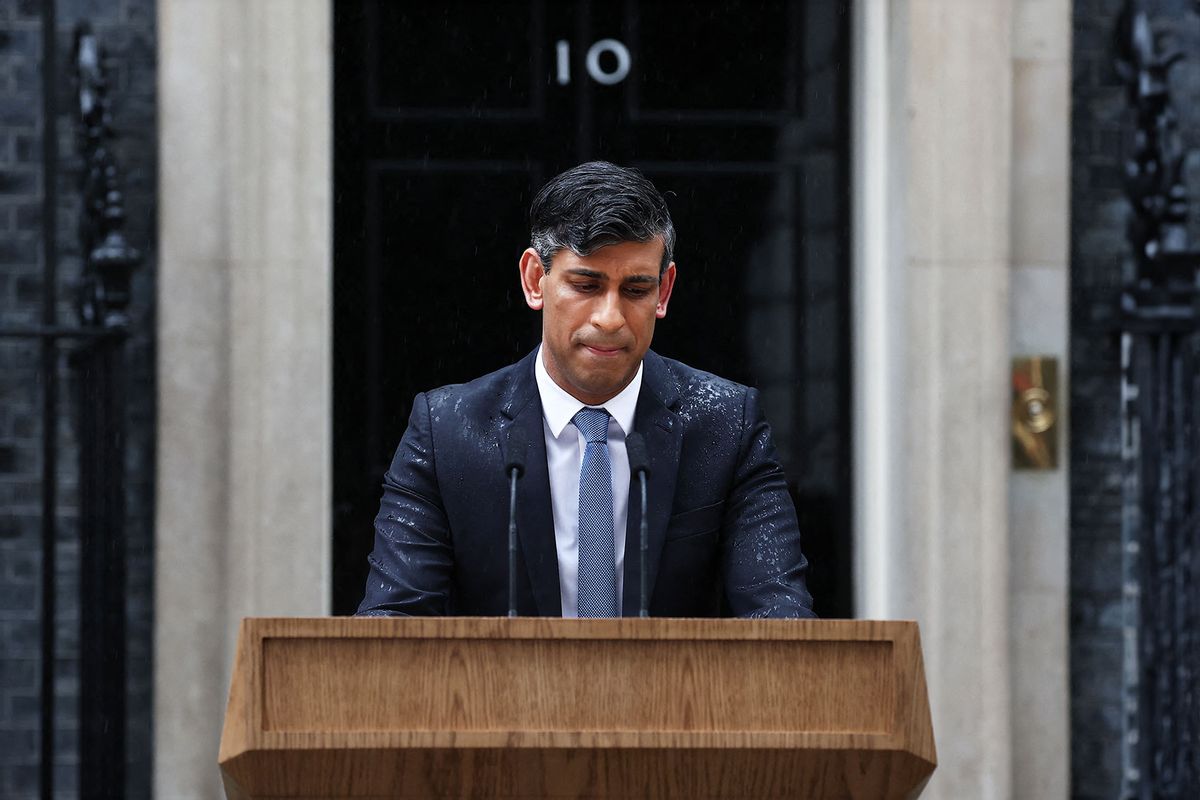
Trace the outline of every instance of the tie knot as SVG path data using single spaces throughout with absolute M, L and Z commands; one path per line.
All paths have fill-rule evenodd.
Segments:
M 577 427 L 583 435 L 587 443 L 606 443 L 608 427 L 610 416 L 606 410 L 585 407 L 578 412 L 573 419 Z

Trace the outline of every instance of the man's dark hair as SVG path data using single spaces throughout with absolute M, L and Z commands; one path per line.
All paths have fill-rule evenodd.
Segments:
M 621 167 L 605 161 L 594 161 L 578 165 L 551 179 L 535 196 L 530 209 L 532 247 L 538 254 L 548 274 L 553 256 L 566 247 L 580 256 L 586 256 L 605 246 L 626 242 L 647 242 L 660 237 L 664 247 L 660 270 L 660 276 L 672 260 L 675 241 L 675 232 L 664 198 L 652 183 L 637 169 Z

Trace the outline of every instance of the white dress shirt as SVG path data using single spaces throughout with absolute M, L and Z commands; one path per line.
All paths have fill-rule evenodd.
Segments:
M 572 421 L 576 413 L 586 405 L 569 394 L 548 375 L 540 348 L 535 363 L 535 375 L 543 410 L 543 424 L 556 544 L 562 612 L 563 617 L 578 617 L 578 511 L 580 474 L 586 441 Z M 611 415 L 607 437 L 612 475 L 613 525 L 615 540 L 617 595 L 617 614 L 622 612 L 623 572 L 630 475 L 625 439 L 628 432 L 632 431 L 643 371 L 640 364 L 633 380 L 619 394 L 600 406 Z

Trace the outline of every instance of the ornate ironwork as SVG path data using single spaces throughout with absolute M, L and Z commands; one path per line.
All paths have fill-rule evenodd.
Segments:
M 125 619 L 126 570 L 125 511 L 125 335 L 130 322 L 131 274 L 143 256 L 126 241 L 122 229 L 126 219 L 125 202 L 112 145 L 114 140 L 103 49 L 87 23 L 76 27 L 74 53 L 79 145 L 83 158 L 82 183 L 83 204 L 79 232 L 84 260 L 78 303 L 83 327 L 106 332 L 72 354 L 79 388 L 80 469 L 80 597 L 80 786 L 88 793 L 117 797 L 125 792 L 126 648 Z
M 127 242 L 122 231 L 126 218 L 124 197 L 111 145 L 113 135 L 107 77 L 105 73 L 102 49 L 90 26 L 85 23 L 76 28 L 74 58 L 78 101 L 80 149 L 84 159 L 83 180 L 84 212 L 81 216 L 80 236 L 85 260 L 80 299 L 80 314 L 85 324 L 119 327 L 127 326 L 131 271 L 143 260 L 141 254 Z
M 1129 238 L 1134 247 L 1141 277 L 1156 277 L 1163 255 L 1186 251 L 1187 196 L 1181 177 L 1184 152 L 1178 134 L 1178 120 L 1170 103 L 1168 77 L 1171 67 L 1184 57 L 1181 52 L 1160 52 L 1146 13 L 1134 2 L 1127 2 L 1117 28 L 1117 71 L 1125 81 L 1128 103 L 1135 110 L 1134 153 L 1126 163 L 1127 193 L 1134 212 L 1129 224 Z
M 1187 238 L 1188 197 L 1182 179 L 1183 150 L 1168 85 L 1169 69 L 1183 57 L 1180 52 L 1162 53 L 1145 12 L 1136 0 L 1127 0 L 1116 31 L 1117 62 L 1136 121 L 1133 153 L 1127 163 L 1127 194 L 1134 211 L 1128 231 L 1136 262 L 1121 295 L 1122 352 L 1123 546 L 1125 659 L 1122 798 L 1180 798 L 1200 796 L 1200 253 Z

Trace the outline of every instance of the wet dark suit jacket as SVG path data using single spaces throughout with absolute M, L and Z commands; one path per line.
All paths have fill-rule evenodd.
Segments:
M 506 615 L 508 606 L 507 551 L 508 489 L 501 446 L 512 426 L 522 428 L 529 445 L 526 473 L 519 483 L 517 598 L 520 615 L 561 616 L 560 591 L 540 399 L 534 375 L 534 351 L 519 363 L 465 384 L 445 387 L 416 396 L 409 424 L 385 478 L 366 590 L 358 614 L 465 615 Z M 650 615 L 692 617 L 727 615 L 762 617 L 814 617 L 795 512 L 756 391 L 647 352 L 634 427 L 644 435 L 652 464 L 648 486 Z M 623 614 L 636 616 L 639 605 L 639 536 L 640 490 L 631 485 L 624 566 Z

